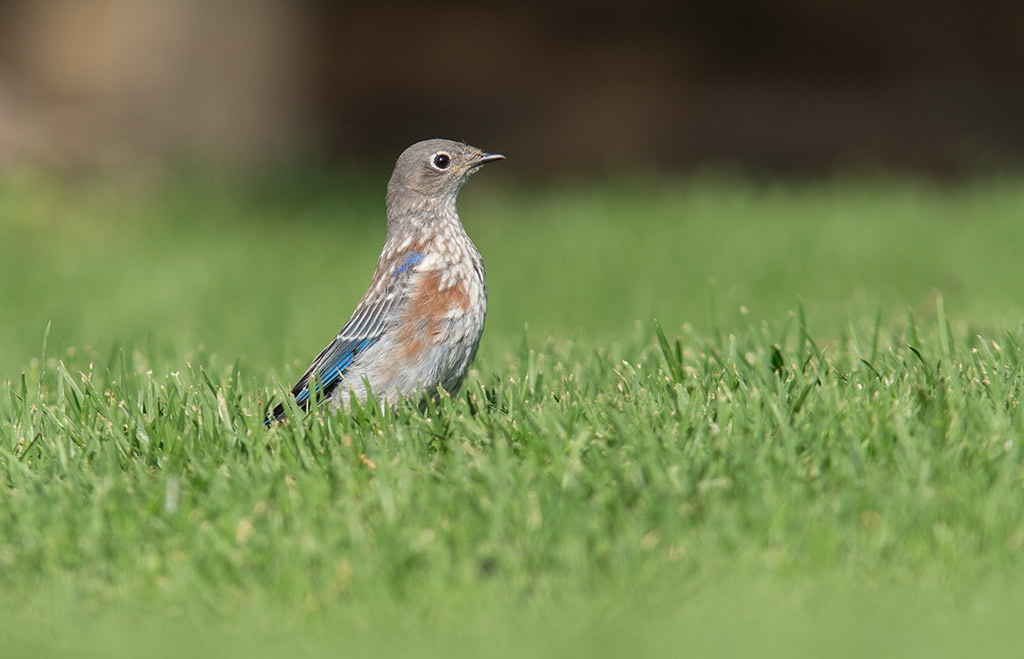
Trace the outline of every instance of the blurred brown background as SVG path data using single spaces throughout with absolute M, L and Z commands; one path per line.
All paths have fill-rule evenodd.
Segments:
M 435 135 L 460 139 L 508 154 L 525 174 L 688 168 L 720 161 L 768 171 L 811 172 L 864 164 L 946 173 L 1019 166 L 1024 160 L 1024 2 L 925 2 L 773 0 L 522 2 L 506 7 L 466 2 L 331 2 L 267 0 L 0 0 L 0 171 L 26 162 L 75 170 L 96 166 L 158 167 L 178 159 L 245 169 L 289 161 L 327 163 L 370 158 L 390 161 L 410 142 Z

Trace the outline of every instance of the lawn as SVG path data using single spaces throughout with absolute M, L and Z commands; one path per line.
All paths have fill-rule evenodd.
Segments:
M 447 656 L 948 656 L 1009 654 L 1019 649 L 1024 608 L 1024 307 L 1021 303 L 1024 185 L 1018 178 L 944 184 L 903 177 L 843 177 L 817 182 L 756 181 L 721 176 L 530 186 L 503 183 L 497 168 L 466 186 L 459 209 L 487 264 L 491 306 L 481 350 L 465 390 L 422 411 L 411 405 L 309 416 L 265 429 L 262 415 L 341 325 L 368 283 L 383 237 L 383 176 L 280 176 L 256 185 L 192 176 L 155 186 L 109 180 L 59 181 L 27 172 L 0 183 L 0 481 L 0 644 L 6 656 Z

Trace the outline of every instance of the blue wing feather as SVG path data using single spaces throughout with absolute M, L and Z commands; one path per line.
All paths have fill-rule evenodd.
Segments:
M 323 354 L 322 359 L 318 361 L 318 368 L 310 372 L 310 376 L 316 375 L 315 380 L 314 390 L 318 397 L 329 395 L 337 385 L 346 369 L 351 365 L 357 355 L 374 343 L 378 337 L 368 337 L 358 341 L 335 339 Z M 298 384 L 293 391 L 296 401 L 302 407 L 311 396 L 309 376 L 300 380 L 301 388 Z
M 413 251 L 409 251 L 406 255 L 402 262 L 395 270 L 394 275 L 399 275 L 407 271 L 411 267 L 415 266 L 423 260 L 425 256 L 423 253 Z
M 362 300 L 351 317 L 331 343 L 319 354 L 293 388 L 292 393 L 298 405 L 307 409 L 314 400 L 328 397 L 344 380 L 345 373 L 359 355 L 375 343 L 386 331 L 396 310 L 406 302 L 405 288 L 415 268 L 425 257 L 421 252 L 409 251 L 401 259 L 390 275 L 382 294 L 378 298 Z M 284 405 L 279 403 L 269 415 L 274 419 L 284 419 Z M 374 281 L 385 272 L 378 264 L 378 271 Z M 371 283 L 371 291 L 375 288 Z

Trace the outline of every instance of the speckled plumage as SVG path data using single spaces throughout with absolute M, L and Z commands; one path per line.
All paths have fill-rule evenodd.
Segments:
M 346 405 L 352 396 L 365 401 L 368 387 L 375 399 L 393 403 L 400 398 L 415 398 L 436 393 L 438 386 L 453 394 L 458 390 L 476 353 L 485 321 L 487 292 L 482 258 L 464 229 L 456 210 L 457 193 L 467 178 L 483 164 L 504 158 L 455 141 L 435 139 L 413 144 L 400 155 L 387 188 L 387 237 L 368 290 L 334 340 L 319 354 L 291 391 L 300 407 L 308 407 L 314 400 L 327 399 L 334 405 Z M 270 415 L 276 419 L 284 418 L 284 405 L 278 405 Z

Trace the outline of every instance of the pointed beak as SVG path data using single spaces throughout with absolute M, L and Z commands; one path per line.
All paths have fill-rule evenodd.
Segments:
M 483 153 L 473 161 L 473 167 L 496 161 L 505 159 L 505 156 L 501 154 L 493 154 Z

